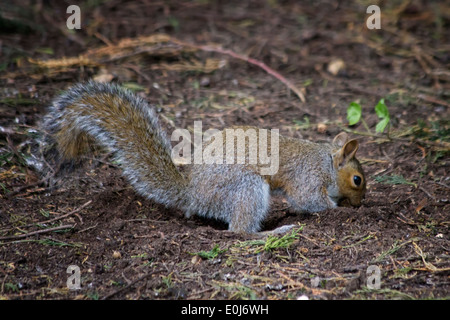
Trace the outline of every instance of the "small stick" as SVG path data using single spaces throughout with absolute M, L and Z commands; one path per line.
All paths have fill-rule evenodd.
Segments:
M 219 48 L 208 46 L 199 46 L 200 49 L 204 51 L 215 52 L 225 54 L 230 56 L 241 60 L 257 66 L 261 68 L 269 74 L 273 76 L 279 80 L 286 85 L 299 97 L 302 102 L 307 102 L 302 92 L 297 88 L 296 88 L 294 84 L 283 76 L 268 66 L 264 63 L 260 61 L 234 52 L 230 50 Z
M 13 240 L 25 238 L 30 236 L 40 234 L 66 229 L 71 229 L 75 227 L 75 225 L 64 225 L 56 227 L 40 230 L 23 234 L 10 236 L 0 237 L 0 241 L 5 240 L 10 240 L 15 239 Z
M 424 94 L 418 94 L 416 97 L 425 101 L 440 105 L 447 106 L 445 107 L 450 107 L 450 103 L 448 103 L 445 101 L 438 99 L 435 98 Z
M 302 102 L 307 102 L 303 94 L 294 84 L 279 73 L 268 66 L 264 63 L 260 61 L 234 52 L 228 49 L 224 49 L 219 47 L 215 47 L 206 45 L 196 45 L 177 40 L 173 38 L 171 40 L 176 43 L 180 44 L 184 46 L 191 47 L 200 50 L 210 52 L 214 52 L 223 54 L 228 55 L 232 57 L 249 63 L 257 66 L 261 68 L 269 74 L 273 76 L 282 82 L 298 96 Z
M 103 297 L 102 300 L 106 300 L 123 291 L 126 290 L 138 282 L 146 278 L 158 273 L 165 271 L 166 270 L 160 269 L 146 274 L 138 278 L 131 282 L 127 285 Z
M 50 223 L 67 217 L 76 213 L 80 211 L 93 202 L 90 200 L 78 208 L 70 212 L 54 218 L 52 219 L 40 222 L 36 222 L 35 224 L 41 224 Z
M 78 208 L 70 212 L 54 218 L 47 220 L 43 221 L 39 221 L 29 224 L 20 227 L 22 228 L 31 227 L 29 226 L 34 226 L 37 224 L 45 224 L 50 223 L 55 221 L 60 220 L 74 214 L 78 212 L 87 206 L 93 201 L 91 200 L 90 200 Z M 0 232 L 3 232 L 15 229 L 15 227 L 12 227 L 14 228 L 0 230 Z

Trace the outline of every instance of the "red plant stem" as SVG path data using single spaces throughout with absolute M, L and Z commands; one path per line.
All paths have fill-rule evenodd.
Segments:
M 302 102 L 306 102 L 305 96 L 303 94 L 294 84 L 279 73 L 268 66 L 264 63 L 258 60 L 239 54 L 227 49 L 205 45 L 200 45 L 200 46 L 187 43 L 183 42 L 178 42 L 181 44 L 187 46 L 193 47 L 200 50 L 210 52 L 214 52 L 228 55 L 232 57 L 249 63 L 257 66 L 261 68 L 269 74 L 273 76 L 286 85 L 290 89 L 299 97 Z

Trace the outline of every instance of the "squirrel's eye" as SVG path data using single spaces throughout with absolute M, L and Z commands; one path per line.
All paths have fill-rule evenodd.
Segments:
M 353 175 L 353 180 L 356 186 L 360 186 L 360 185 L 362 181 L 361 177 L 357 175 L 355 175 L 354 177 Z

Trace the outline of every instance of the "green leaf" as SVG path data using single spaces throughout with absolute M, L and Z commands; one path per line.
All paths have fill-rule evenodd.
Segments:
M 377 115 L 381 120 L 376 126 L 376 132 L 383 132 L 390 121 L 390 117 L 388 109 L 384 101 L 384 99 L 381 99 L 375 107 L 375 111 Z
M 375 107 L 375 111 L 378 117 L 381 118 L 389 118 L 389 112 L 387 107 L 384 101 L 384 99 L 381 99 Z
M 377 123 L 376 128 L 376 132 L 382 133 L 384 131 L 390 120 L 389 117 L 387 118 L 385 118 L 381 120 L 381 121 Z
M 351 102 L 349 105 L 349 107 L 347 109 L 347 120 L 349 121 L 349 125 L 353 125 L 359 122 L 359 121 L 361 117 L 361 105 L 355 102 Z

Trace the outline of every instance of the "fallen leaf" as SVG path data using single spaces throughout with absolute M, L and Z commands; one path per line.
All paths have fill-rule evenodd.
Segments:
M 339 72 L 341 70 L 345 68 L 345 64 L 343 60 L 339 58 L 333 60 L 328 64 L 327 69 L 328 72 L 336 76 Z

